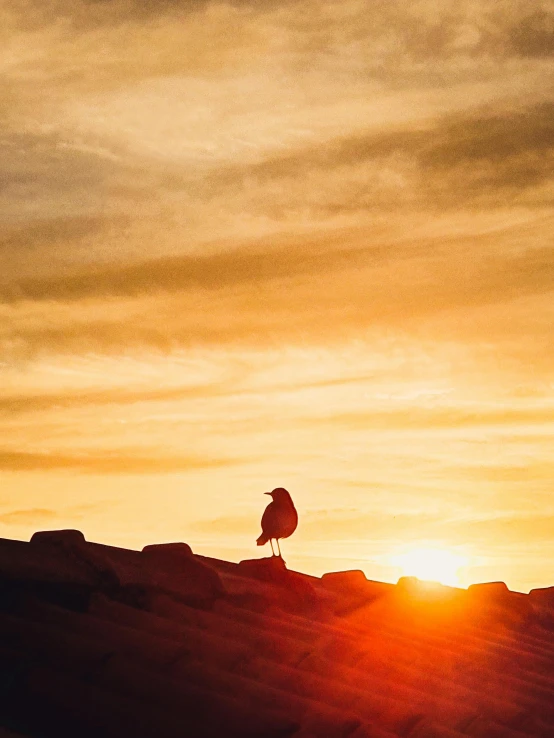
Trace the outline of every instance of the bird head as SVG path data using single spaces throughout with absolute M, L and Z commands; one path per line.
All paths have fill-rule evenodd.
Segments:
M 290 494 L 285 488 L 280 487 L 274 489 L 270 492 L 266 492 L 265 494 L 271 496 L 274 501 L 279 502 L 288 502 L 292 504 L 292 500 Z

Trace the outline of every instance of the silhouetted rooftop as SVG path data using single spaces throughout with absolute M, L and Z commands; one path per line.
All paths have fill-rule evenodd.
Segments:
M 279 558 L 252 559 L 236 564 L 193 554 L 187 543 L 148 546 L 141 552 L 87 542 L 79 531 L 38 532 L 30 542 L 0 539 L 0 736 L 60 737 L 234 737 L 415 738 L 511 738 L 554 737 L 554 587 L 534 590 L 528 595 L 510 591 L 503 582 L 484 583 L 462 590 L 403 578 L 395 585 L 367 580 L 361 571 L 335 572 L 317 578 L 288 570 Z

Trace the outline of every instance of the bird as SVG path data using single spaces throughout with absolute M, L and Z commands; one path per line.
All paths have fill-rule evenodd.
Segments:
M 269 492 L 265 492 L 264 494 L 271 496 L 272 500 L 265 509 L 261 520 L 262 534 L 257 538 L 257 546 L 265 545 L 269 539 L 273 556 L 276 556 L 273 545 L 273 539 L 277 543 L 278 556 L 282 558 L 279 543 L 279 539 L 286 538 L 292 535 L 297 528 L 298 520 L 298 515 L 290 494 L 284 487 L 278 487 Z

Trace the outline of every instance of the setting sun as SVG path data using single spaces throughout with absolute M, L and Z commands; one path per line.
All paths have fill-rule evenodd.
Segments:
M 392 562 L 401 568 L 403 576 L 414 576 L 421 580 L 432 581 L 451 586 L 460 586 L 459 571 L 469 563 L 467 557 L 446 550 L 421 548 L 408 551 L 392 558 Z

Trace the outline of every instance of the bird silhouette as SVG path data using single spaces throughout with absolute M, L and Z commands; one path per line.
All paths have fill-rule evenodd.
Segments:
M 298 522 L 298 515 L 291 497 L 288 491 L 281 487 L 279 487 L 270 492 L 263 493 L 272 497 L 272 500 L 266 508 L 261 519 L 262 533 L 257 540 L 257 546 L 265 545 L 269 539 L 273 556 L 276 556 L 273 545 L 273 540 L 275 540 L 277 545 L 278 554 L 282 559 L 279 543 L 279 539 L 286 538 L 290 536 L 296 529 Z

